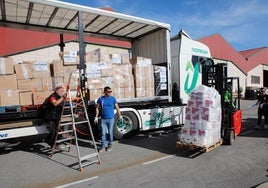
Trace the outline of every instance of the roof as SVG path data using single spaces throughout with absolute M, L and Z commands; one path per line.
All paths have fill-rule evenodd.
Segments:
M 245 74 L 249 71 L 248 66 L 249 64 L 244 57 L 231 46 L 222 36 L 218 34 L 215 34 L 210 36 L 202 38 L 197 41 L 199 41 L 205 44 L 209 47 L 211 52 L 211 56 L 214 58 L 226 60 L 233 62 L 237 67 L 238 68 Z
M 121 40 L 132 41 L 132 40 L 143 36 L 147 34 L 164 28 L 170 30 L 170 25 L 168 24 L 155 21 L 127 15 L 105 10 L 78 5 L 55 0 L 0 0 L 0 26 L 15 28 L 32 29 L 40 31 L 51 32 L 78 33 L 80 24 L 82 22 L 84 34 L 93 37 L 99 36 Z
M 268 47 L 260 47 L 262 48 L 257 48 L 248 50 L 240 51 L 239 53 L 245 57 L 249 63 L 248 62 L 247 70 L 249 71 L 257 66 L 261 64 L 264 65 L 268 65 Z

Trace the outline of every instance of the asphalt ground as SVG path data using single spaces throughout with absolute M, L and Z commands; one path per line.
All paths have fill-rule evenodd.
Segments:
M 35 187 L 55 187 L 86 179 L 97 177 L 102 175 L 113 174 L 117 172 L 137 166 L 137 164 L 142 164 L 168 157 L 169 156 L 176 156 L 183 159 L 183 164 L 190 159 L 203 154 L 192 151 L 180 150 L 175 147 L 177 139 L 178 128 L 166 130 L 142 133 L 134 137 L 114 142 L 113 149 L 111 152 L 104 152 L 99 154 L 101 162 L 101 164 L 95 163 L 85 167 L 80 173 L 76 149 L 74 145 L 69 152 L 63 151 L 54 154 L 52 159 L 49 156 L 51 152 L 47 144 L 43 143 L 40 138 L 26 138 L 20 145 L 2 150 L 0 153 L 0 163 L 1 167 L 0 176 L 1 187 L 7 188 L 12 187 L 28 188 Z M 223 153 L 230 147 L 241 149 L 241 157 L 249 152 L 256 155 L 258 147 L 265 148 L 257 162 L 267 165 L 267 147 L 268 129 L 257 131 L 253 129 L 256 124 L 256 117 L 257 109 L 249 106 L 257 101 L 245 100 L 241 100 L 241 108 L 243 111 L 243 129 L 238 141 L 245 143 L 244 147 L 237 146 L 220 146 Z M 92 143 L 85 140 L 81 140 L 80 145 L 81 154 L 85 155 L 90 153 L 94 153 Z M 248 140 L 252 137 L 257 138 L 261 138 L 261 142 L 259 139 L 255 142 Z M 263 178 L 253 185 L 264 182 L 266 178 Z M 260 145 L 256 147 L 256 142 Z M 97 144 L 100 144 L 98 140 Z

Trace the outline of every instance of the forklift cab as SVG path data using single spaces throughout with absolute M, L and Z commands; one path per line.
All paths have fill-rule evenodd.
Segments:
M 222 126 L 221 136 L 225 144 L 231 145 L 233 142 L 236 136 L 240 134 L 241 130 L 242 122 L 242 112 L 240 109 L 240 95 L 239 90 L 240 86 L 238 77 L 227 77 L 227 64 L 224 63 L 214 64 L 212 58 L 209 63 L 207 62 L 202 65 L 202 84 L 214 88 L 218 91 L 221 96 L 222 116 Z

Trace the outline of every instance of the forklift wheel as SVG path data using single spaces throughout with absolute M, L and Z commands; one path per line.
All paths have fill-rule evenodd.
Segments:
M 227 130 L 227 132 L 226 130 L 227 134 L 225 134 L 225 143 L 228 145 L 232 145 L 234 141 L 235 137 L 234 130 Z

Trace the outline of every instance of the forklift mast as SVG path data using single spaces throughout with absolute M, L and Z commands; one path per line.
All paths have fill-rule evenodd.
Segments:
M 206 63 L 208 62 L 202 64 L 202 84 L 211 87 L 215 88 L 219 93 L 221 97 L 222 113 L 222 137 L 224 141 L 228 144 L 232 144 L 234 137 L 240 134 L 241 128 L 241 121 L 242 113 L 240 109 L 240 95 L 239 90 L 240 86 L 238 77 L 227 77 L 227 63 L 222 63 L 214 64 L 212 60 L 209 60 L 212 62 Z

